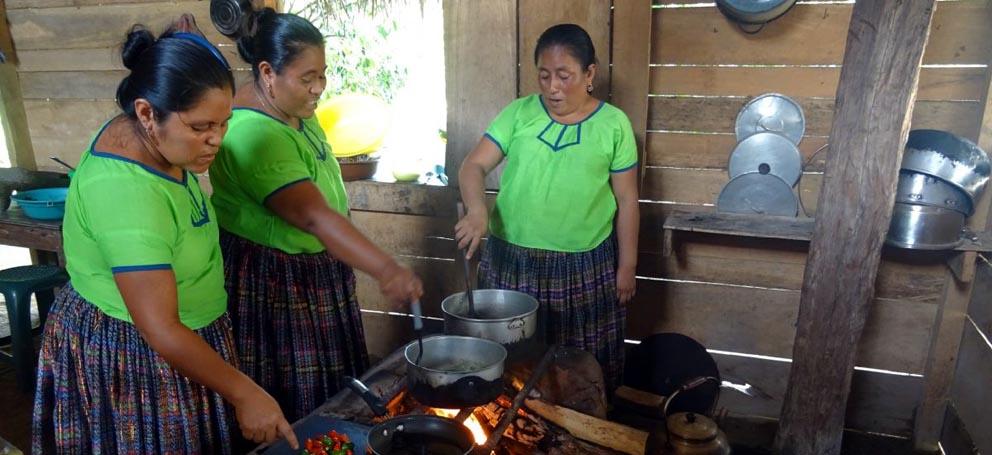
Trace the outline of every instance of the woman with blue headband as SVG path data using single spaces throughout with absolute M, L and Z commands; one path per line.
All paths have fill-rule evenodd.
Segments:
M 119 84 L 116 99 L 123 112 L 103 125 L 83 154 L 69 190 L 63 227 L 64 245 L 70 281 L 57 297 L 46 324 L 39 362 L 33 425 L 33 453 L 231 453 L 235 418 L 244 436 L 257 442 L 270 442 L 283 435 L 295 448 L 298 444 L 276 401 L 236 367 L 235 345 L 227 312 L 216 215 L 195 174 L 205 172 L 219 150 L 231 114 L 234 82 L 229 66 L 217 50 L 197 33 L 190 17 L 186 16 L 158 38 L 137 25 L 129 32 L 121 54 L 129 73 Z

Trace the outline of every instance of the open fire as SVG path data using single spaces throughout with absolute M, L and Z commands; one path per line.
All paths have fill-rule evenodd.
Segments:
M 487 433 L 483 428 L 481 423 L 474 413 L 464 420 L 463 424 L 472 432 L 476 445 L 481 446 L 485 445 L 488 439 Z M 450 409 L 432 408 L 430 411 L 437 415 L 450 418 L 455 418 L 460 411 L 456 409 Z

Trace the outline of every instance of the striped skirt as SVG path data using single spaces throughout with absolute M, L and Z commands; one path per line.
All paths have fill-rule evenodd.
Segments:
M 479 288 L 506 289 L 524 292 L 536 298 L 541 304 L 540 316 L 543 322 L 547 342 L 580 348 L 594 354 L 602 367 L 608 394 L 622 382 L 626 309 L 619 302 L 616 283 L 618 248 L 616 239 L 613 235 L 591 251 L 574 253 L 560 252 L 520 247 L 490 235 L 482 255 L 479 271 Z
M 225 266 L 226 286 L 241 370 L 272 395 L 280 404 L 287 419 L 292 422 L 307 415 L 336 393 L 342 385 L 340 378 L 346 375 L 358 377 L 367 369 L 369 363 L 360 311 L 356 296 L 356 280 L 353 270 L 327 253 L 309 254 L 288 254 L 280 250 L 263 246 L 222 230 L 221 245 Z
M 150 454 L 230 454 L 234 414 L 233 409 L 218 394 L 176 372 L 145 342 L 134 325 L 111 317 L 81 297 L 69 284 L 60 292 L 48 317 L 44 332 L 38 368 L 33 420 L 32 454 Z M 234 363 L 234 348 L 229 318 L 223 316 L 211 324 L 195 331 L 227 361 Z

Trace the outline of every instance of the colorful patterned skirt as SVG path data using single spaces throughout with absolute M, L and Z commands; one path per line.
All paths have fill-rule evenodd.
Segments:
M 231 453 L 231 435 L 235 425 L 233 409 L 217 394 L 172 369 L 143 339 L 133 324 L 109 316 L 80 296 L 69 283 L 58 295 L 45 326 L 39 361 L 33 419 L 33 454 L 149 454 Z M 233 363 L 235 358 L 230 320 L 224 315 L 211 324 L 195 331 L 226 360 Z
M 490 235 L 482 255 L 479 271 L 479 288 L 506 289 L 524 292 L 536 298 L 541 304 L 540 312 L 547 342 L 580 348 L 594 354 L 602 367 L 608 393 L 620 384 L 623 370 L 624 340 L 626 309 L 619 302 L 616 283 L 618 248 L 616 239 L 613 235 L 591 251 L 574 253 L 560 252 L 520 247 Z
M 341 378 L 346 375 L 358 377 L 367 369 L 369 363 L 359 305 L 356 298 L 356 280 L 353 270 L 327 253 L 309 254 L 288 254 L 280 250 L 263 246 L 221 229 L 221 248 L 224 257 L 226 284 L 241 370 L 272 395 L 280 404 L 287 419 L 292 422 L 307 415 L 336 393 L 342 387 Z

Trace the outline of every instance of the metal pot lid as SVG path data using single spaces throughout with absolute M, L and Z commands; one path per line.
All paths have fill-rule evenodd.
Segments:
M 738 142 L 754 134 L 762 132 L 773 132 L 783 135 L 797 145 L 801 142 L 805 128 L 805 122 L 801 107 L 794 101 L 787 96 L 775 93 L 769 93 L 757 97 L 746 104 L 739 113 L 735 126 L 736 135 Z
M 728 167 L 729 175 L 732 179 L 743 174 L 757 172 L 775 175 L 793 187 L 798 181 L 802 172 L 802 165 L 800 153 L 795 144 L 783 135 L 770 132 L 760 132 L 747 137 L 736 145 L 730 156 Z
M 717 205 L 717 210 L 723 212 L 785 216 L 796 216 L 798 212 L 798 202 L 791 186 L 775 175 L 756 172 L 739 175 L 726 184 L 718 196 Z

